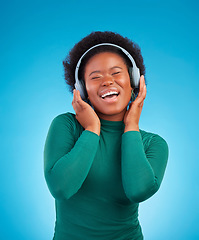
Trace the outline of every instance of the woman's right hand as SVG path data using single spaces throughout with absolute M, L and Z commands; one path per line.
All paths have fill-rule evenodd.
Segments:
M 98 135 L 100 135 L 100 121 L 97 115 L 90 105 L 82 100 L 80 93 L 78 90 L 74 89 L 73 92 L 73 98 L 72 105 L 76 114 L 76 118 L 85 130 L 88 130 L 97 134 Z

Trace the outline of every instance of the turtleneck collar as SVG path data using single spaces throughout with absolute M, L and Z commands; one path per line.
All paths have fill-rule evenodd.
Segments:
M 100 119 L 101 125 L 101 129 L 106 131 L 113 132 L 123 132 L 124 130 L 124 128 L 125 126 L 123 121 L 110 121 L 102 119 Z

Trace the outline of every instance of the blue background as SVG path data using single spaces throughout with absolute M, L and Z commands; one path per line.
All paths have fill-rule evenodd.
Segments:
M 157 133 L 164 137 L 169 144 L 170 152 L 169 160 L 162 186 L 156 195 L 140 205 L 140 220 L 146 240 L 185 240 L 199 239 L 199 158 L 197 153 L 199 146 L 198 131 L 199 116 L 198 112 L 199 100 L 198 94 L 199 82 L 197 71 L 199 67 L 198 54 L 199 30 L 198 1 L 169 1 L 157 1 L 153 0 L 135 1 L 126 0 L 120 1 L 60 1 L 16 1 L 1 1 L 0 18 L 1 22 L 0 55 L 0 76 L 1 80 L 0 93 L 0 137 L 1 155 L 0 167 L 1 197 L 0 211 L 1 215 L 0 224 L 0 238 L 6 240 L 20 239 L 35 240 L 45 240 L 52 239 L 55 217 L 54 200 L 50 194 L 44 179 L 43 170 L 43 149 L 45 140 L 50 123 L 55 116 L 61 113 L 73 110 L 71 105 L 72 97 L 64 81 L 62 62 L 73 45 L 86 35 L 95 30 L 106 30 L 115 31 L 131 39 L 140 45 L 146 66 L 146 77 L 148 81 L 148 92 L 140 122 L 140 129 Z

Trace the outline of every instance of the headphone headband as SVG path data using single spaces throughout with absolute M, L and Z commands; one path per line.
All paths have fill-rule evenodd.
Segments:
M 75 88 L 80 91 L 80 96 L 81 94 L 82 99 L 86 99 L 86 94 L 84 90 L 83 92 L 83 88 L 81 82 L 78 77 L 78 73 L 81 62 L 83 58 L 88 52 L 97 47 L 102 46 L 111 46 L 115 47 L 119 49 L 128 57 L 131 62 L 133 67 L 132 74 L 133 84 L 135 88 L 137 88 L 139 87 L 139 83 L 140 73 L 139 68 L 137 68 L 136 64 L 133 58 L 128 51 L 121 47 L 115 44 L 109 43 L 101 43 L 96 45 L 95 45 L 88 49 L 80 58 L 76 66 L 75 73 Z

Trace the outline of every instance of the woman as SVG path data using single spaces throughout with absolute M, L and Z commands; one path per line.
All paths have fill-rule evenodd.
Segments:
M 159 188 L 163 178 L 168 158 L 168 146 L 164 139 L 157 135 L 139 129 L 139 121 L 146 93 L 146 87 L 144 78 L 145 70 L 141 53 L 139 48 L 136 44 L 116 33 L 110 32 L 93 32 L 74 46 L 64 62 L 65 74 L 66 81 L 73 93 L 72 105 L 76 114 L 69 113 L 61 114 L 54 119 L 50 127 L 46 141 L 44 153 L 44 163 L 45 177 L 50 191 L 55 199 L 56 207 L 56 220 L 54 240 L 95 239 L 113 240 L 144 239 L 138 219 L 138 209 L 139 203 L 151 197 Z

